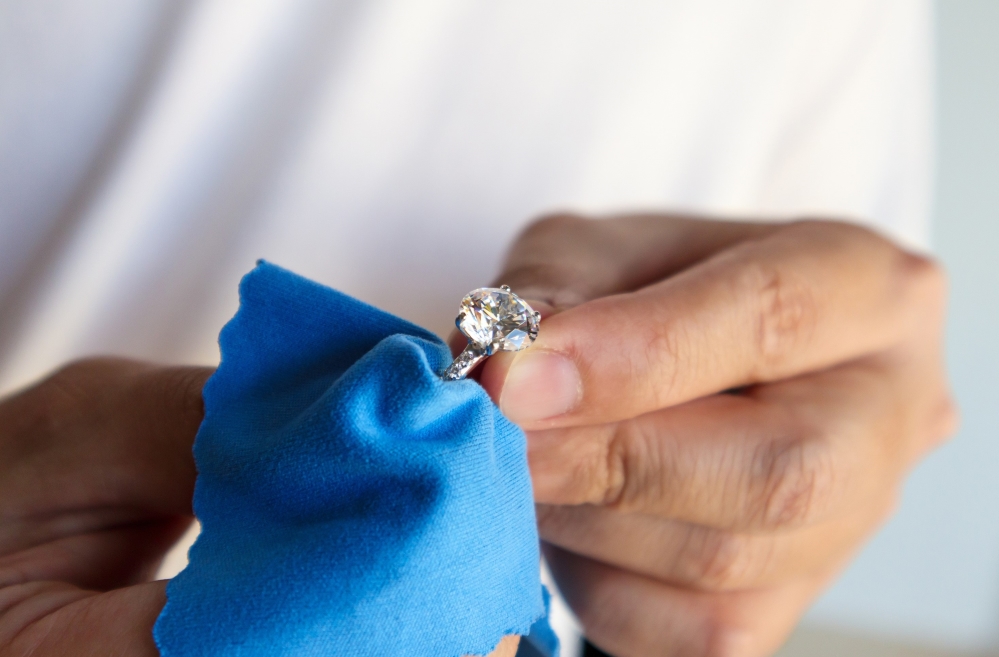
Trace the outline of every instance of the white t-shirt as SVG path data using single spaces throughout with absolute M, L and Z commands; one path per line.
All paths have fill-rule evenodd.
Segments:
M 930 178 L 930 9 L 916 0 L 758 1 L 680 0 L 633 2 L 563 0 L 487 2 L 439 1 L 206 0 L 195 3 L 42 0 L 0 5 L 0 388 L 21 385 L 69 358 L 102 351 L 165 361 L 214 363 L 217 331 L 235 310 L 238 278 L 263 257 L 438 331 L 448 330 L 461 295 L 495 277 L 506 245 L 527 220 L 553 208 L 603 212 L 633 209 L 679 209 L 753 216 L 835 215 L 866 220 L 911 246 L 927 244 Z
M 214 363 L 217 332 L 237 307 L 237 281 L 261 256 L 442 333 L 448 331 L 461 295 L 493 280 L 507 244 L 531 217 L 559 208 L 593 212 L 677 209 L 762 217 L 832 215 L 871 223 L 911 247 L 927 245 L 931 172 L 931 14 L 927 2 L 912 0 L 667 0 L 632 2 L 584 0 L 339 0 L 88 1 L 38 0 L 0 4 L 0 392 L 24 384 L 68 359 L 91 353 L 115 353 L 168 362 Z

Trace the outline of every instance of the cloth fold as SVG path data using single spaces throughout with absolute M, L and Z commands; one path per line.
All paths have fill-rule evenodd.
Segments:
M 552 648 L 540 583 L 538 540 L 523 432 L 504 418 L 479 385 L 472 381 L 442 382 L 438 376 L 451 360 L 446 346 L 430 332 L 263 261 L 240 282 L 240 310 L 220 333 L 221 365 L 204 389 L 205 418 L 193 446 L 198 472 L 193 505 L 203 530 L 189 554 L 189 566 L 167 586 L 167 603 L 153 630 L 162 657 L 257 655 L 457 657 L 488 654 L 505 634 L 527 634 L 538 620 L 533 645 L 549 655 Z

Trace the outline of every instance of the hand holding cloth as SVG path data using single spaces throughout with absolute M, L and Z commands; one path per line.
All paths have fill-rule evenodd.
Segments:
M 204 389 L 205 417 L 193 447 L 198 470 L 193 507 L 203 527 L 186 568 L 167 588 L 168 601 L 153 631 L 162 657 L 287 655 L 348 657 L 396 655 L 442 657 L 490 653 L 504 634 L 527 634 L 539 618 L 537 647 L 550 642 L 539 578 L 538 542 L 524 434 L 498 411 L 482 388 L 472 381 L 442 382 L 438 376 L 451 360 L 448 349 L 433 333 L 262 261 L 240 284 L 241 308 L 220 334 L 221 365 Z

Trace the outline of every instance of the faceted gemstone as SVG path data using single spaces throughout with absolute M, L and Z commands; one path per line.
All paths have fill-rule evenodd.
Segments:
M 528 347 L 537 336 L 539 320 L 529 305 L 509 290 L 497 288 L 479 288 L 469 293 L 462 301 L 456 323 L 459 330 L 474 344 L 490 354 L 497 350 L 515 351 Z

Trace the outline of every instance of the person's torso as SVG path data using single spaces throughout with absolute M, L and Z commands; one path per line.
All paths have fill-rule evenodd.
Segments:
M 592 2 L 436 3 L 287 1 L 133 5 L 105 0 L 46 23 L 27 5 L 6 24 L 38 38 L 1 47 L 14 75 L 0 81 L 0 232 L 0 391 L 25 382 L 68 358 L 95 352 L 118 353 L 164 361 L 215 362 L 217 331 L 236 308 L 236 283 L 258 257 L 267 259 L 441 332 L 448 330 L 462 294 L 494 279 L 506 246 L 524 223 L 543 212 L 567 209 L 586 212 L 678 209 L 754 216 L 837 215 L 867 220 L 910 244 L 925 244 L 929 173 L 929 10 L 922 2 Z

